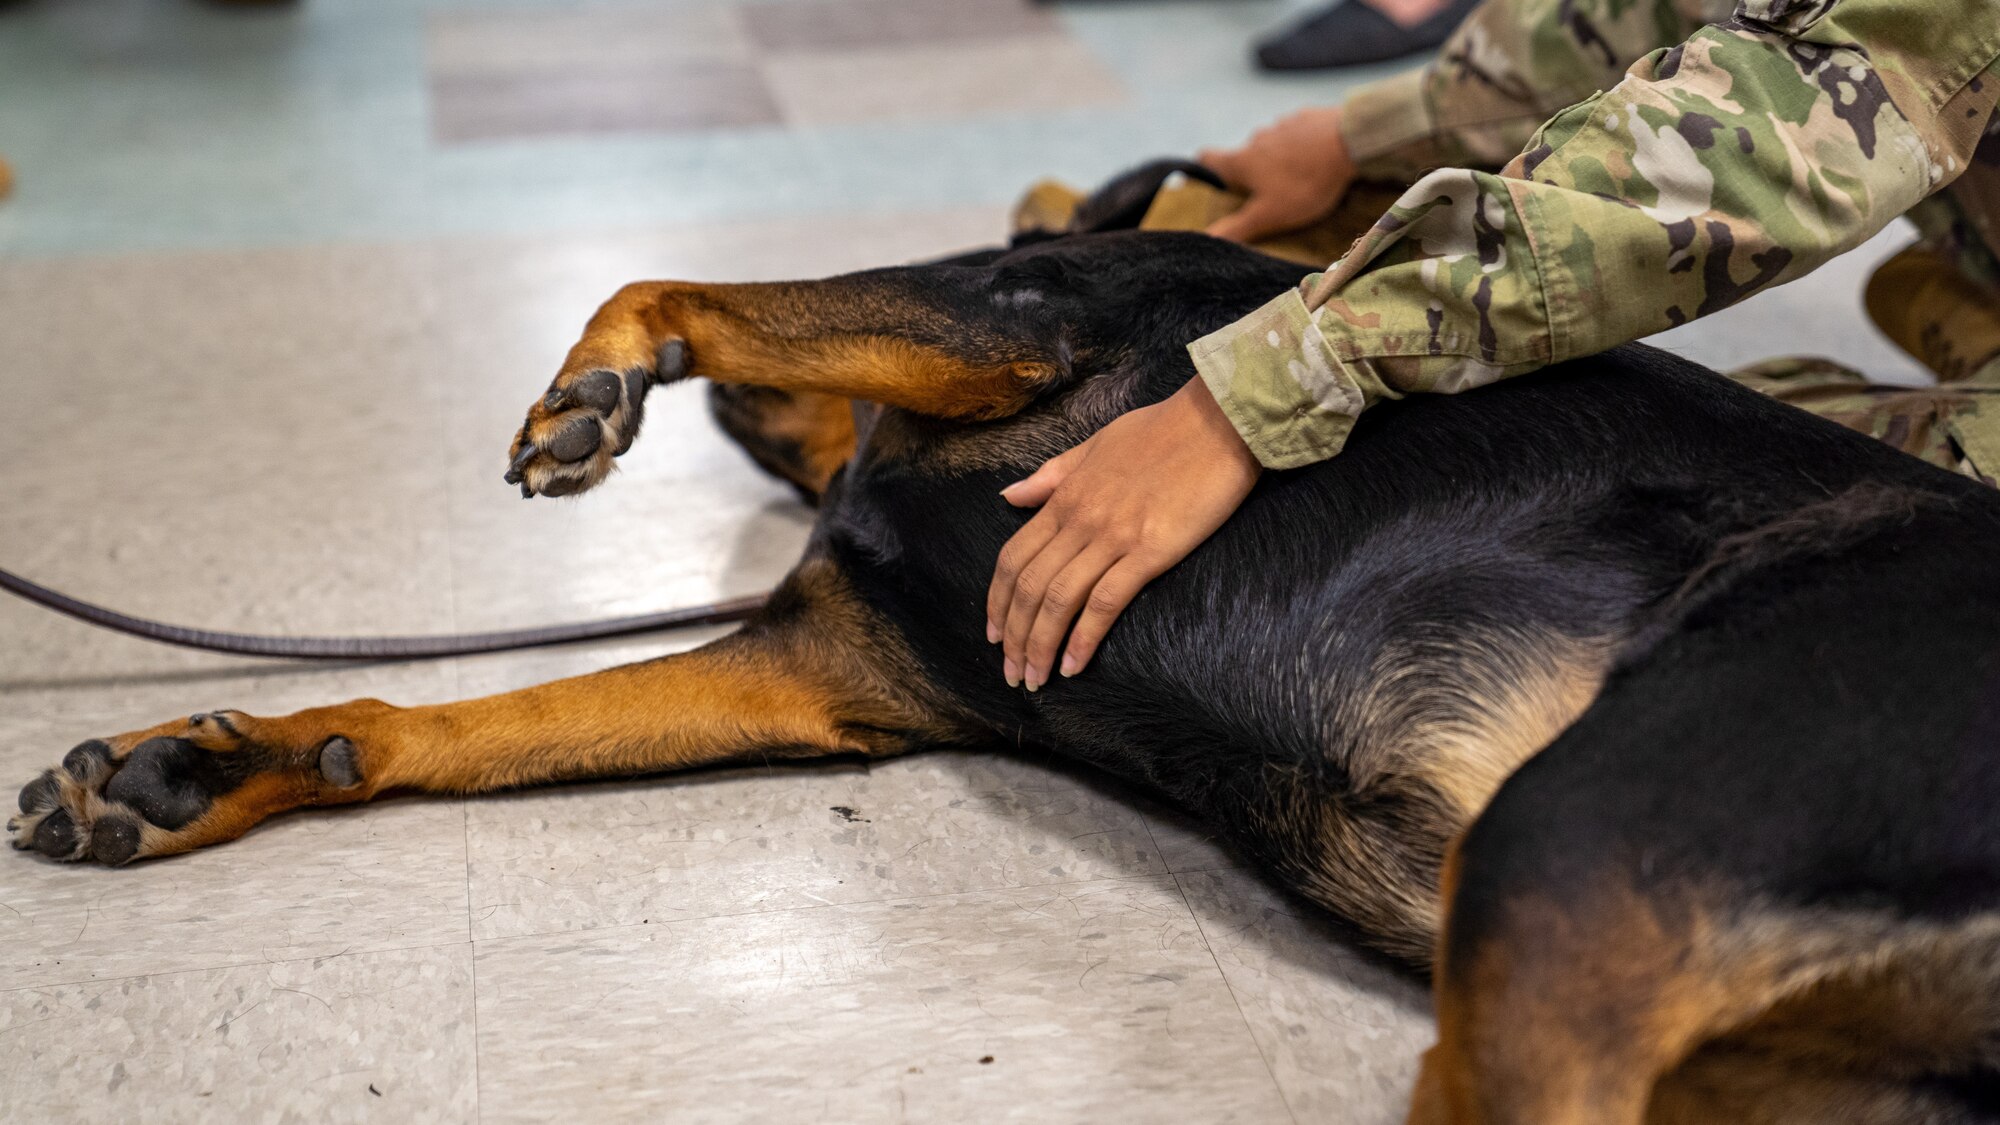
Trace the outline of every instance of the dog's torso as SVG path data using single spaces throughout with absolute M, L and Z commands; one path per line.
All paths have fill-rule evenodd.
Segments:
M 999 499 L 998 489 L 1121 412 L 1163 398 L 1192 371 L 1175 349 L 1135 347 L 1125 362 L 995 425 L 965 426 L 891 409 L 875 419 L 853 462 L 828 492 L 816 542 L 916 656 L 924 679 L 961 707 L 967 742 L 1048 748 L 1151 788 L 1228 831 L 1255 856 L 1362 928 L 1376 944 L 1415 962 L 1429 959 L 1437 936 L 1437 879 L 1447 846 L 1487 804 L 1502 781 L 1585 713 L 1610 672 L 1645 683 L 1654 652 L 1712 587 L 1747 581 L 1739 560 L 1687 582 L 1733 538 L 1803 519 L 1753 570 L 1869 540 L 1939 557 L 1937 568 L 2000 593 L 2000 497 L 1649 348 L 1625 348 L 1470 395 L 1385 404 L 1370 412 L 1341 456 L 1303 470 L 1269 475 L 1220 533 L 1136 599 L 1088 672 L 1031 695 L 1006 688 L 978 626 L 997 550 L 1025 517 Z M 1858 623 L 1912 617 L 1939 622 L 1935 589 L 1863 567 L 1841 576 L 1829 597 Z M 1241 309 L 1219 301 L 1154 332 L 1165 341 L 1185 340 L 1246 309 L 1264 292 L 1262 276 L 1241 285 Z M 1935 683 L 1945 670 L 1906 664 L 1866 670 L 1876 689 L 1854 701 L 1863 709 L 1911 679 Z M 1798 661 L 1796 638 L 1744 628 L 1740 644 L 1769 646 L 1773 660 Z M 1855 525 L 1838 498 L 1858 489 L 1864 511 Z M 1986 552 L 1949 549 L 1966 536 L 1984 541 Z

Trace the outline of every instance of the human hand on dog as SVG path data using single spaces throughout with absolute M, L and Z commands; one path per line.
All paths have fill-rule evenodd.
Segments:
M 1185 557 L 1216 531 L 1243 502 L 1262 470 L 1201 379 L 1193 378 L 1171 398 L 1120 416 L 1090 438 L 1001 492 L 1009 504 L 1042 509 L 1004 545 L 987 597 L 987 640 L 1003 644 L 1006 681 L 1036 691 L 1057 668 L 1065 677 L 1077 674 L 1088 664 L 1111 625 L 1143 587 Z
M 1210 225 L 1206 232 L 1216 237 L 1246 242 L 1303 228 L 1333 213 L 1358 175 L 1341 130 L 1341 109 L 1335 106 L 1300 110 L 1255 133 L 1245 145 L 1235 150 L 1205 150 L 1198 155 L 1199 162 L 1220 176 L 1232 188 L 1248 195 L 1240 209 Z

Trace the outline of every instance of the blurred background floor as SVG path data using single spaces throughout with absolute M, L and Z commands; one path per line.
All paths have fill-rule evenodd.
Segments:
M 218 627 L 297 632 L 406 632 L 567 621 L 765 589 L 796 557 L 812 516 L 714 434 L 692 389 L 663 391 L 617 480 L 577 502 L 523 504 L 499 479 L 507 439 L 597 301 L 635 277 L 730 279 L 827 274 L 997 241 L 1009 200 L 1043 174 L 1089 185 L 1139 159 L 1237 140 L 1276 115 L 1382 72 L 1280 79 L 1252 75 L 1244 45 L 1292 10 L 1269 0 L 1129 0 L 1039 8 L 1014 0 L 599 0 L 586 4 L 321 0 L 246 10 L 173 0 L 21 0 L 0 8 L 0 146 L 20 181 L 0 210 L 0 388 L 6 398 L 0 564 L 134 612 Z M 0 857 L 0 1119 L 180 1120 L 1225 1121 L 1395 1122 L 1429 1031 L 1422 989 L 1367 958 L 1175 816 L 1102 781 L 1039 761 L 935 754 L 882 764 L 739 771 L 285 817 L 226 847 L 116 872 Z M 699 634 L 404 667 L 302 668 L 160 650 L 0 600 L 0 772 L 23 783 L 79 740 L 217 706 L 269 713 L 365 694 L 411 704 L 495 691 L 700 642 Z M 1893 234 L 1806 281 L 1664 339 L 1717 365 L 1803 350 L 1833 355 L 1892 379 L 1914 374 L 1860 317 L 1858 284 Z

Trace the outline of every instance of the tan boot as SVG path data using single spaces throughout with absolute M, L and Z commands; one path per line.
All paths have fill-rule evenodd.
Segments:
M 1893 342 L 1927 366 L 1945 383 L 1965 380 L 2000 362 L 2000 296 L 1953 267 L 1948 259 L 1919 243 L 1903 251 L 1879 266 L 1867 284 L 1864 303 L 1872 320 Z
M 1367 182 L 1355 184 L 1334 213 L 1310 227 L 1250 244 L 1259 251 L 1293 261 L 1309 269 L 1320 269 L 1342 256 L 1357 237 L 1366 232 L 1399 196 L 1401 189 L 1395 185 Z M 1140 224 L 1142 230 L 1200 231 L 1242 206 L 1243 196 L 1196 181 L 1182 180 L 1160 189 Z M 1034 184 L 1015 205 L 1012 216 L 1012 231 L 1065 231 L 1086 194 L 1057 181 L 1047 180 Z
M 1086 197 L 1081 191 L 1055 180 L 1043 180 L 1032 185 L 1015 205 L 1010 220 L 1012 233 L 1019 234 L 1030 232 L 1060 232 L 1068 229 L 1077 208 Z

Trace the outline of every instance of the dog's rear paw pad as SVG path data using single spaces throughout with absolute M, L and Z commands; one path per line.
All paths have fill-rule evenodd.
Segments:
M 660 349 L 656 372 L 637 367 L 619 371 L 602 368 L 589 369 L 574 377 L 564 376 L 530 409 L 528 420 L 516 437 L 505 481 L 520 486 L 524 497 L 570 495 L 596 485 L 610 472 L 612 460 L 629 450 L 642 424 L 644 397 L 652 384 L 682 377 L 687 367 L 685 343 L 674 339 Z

